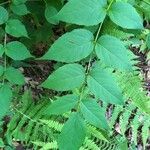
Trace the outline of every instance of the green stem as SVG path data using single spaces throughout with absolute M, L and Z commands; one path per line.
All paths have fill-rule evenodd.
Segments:
M 10 1 L 5 1 L 7 2 L 0 3 L 0 6 L 3 5 L 10 3 Z
M 100 24 L 97 32 L 94 40 L 94 45 L 93 52 L 95 50 L 96 44 L 99 37 L 99 35 L 103 25 L 105 18 Z M 77 109 L 79 112 L 80 108 L 80 103 L 82 100 L 82 96 L 83 98 L 84 91 L 86 87 L 86 84 L 84 84 L 81 89 L 80 96 Z M 89 60 L 86 71 L 86 80 L 88 76 L 90 71 L 92 58 L 93 53 L 92 53 L 89 59 Z M 114 1 L 115 0 L 112 0 L 108 6 L 109 7 L 105 10 L 108 11 L 109 10 L 111 6 Z
M 4 55 L 4 71 L 6 71 L 7 65 L 7 61 L 6 52 Z M 6 51 L 7 38 L 7 34 L 5 34 L 4 43 L 4 48 Z
M 80 96 L 77 108 L 78 112 L 80 109 L 80 104 L 82 100 L 83 96 L 86 86 L 86 84 L 84 84 L 81 89 Z M 94 42 L 94 46 L 93 51 L 94 51 L 96 44 L 97 41 L 102 27 L 104 20 L 102 23 L 101 22 L 97 32 Z M 90 71 L 91 66 L 92 56 L 94 54 L 91 54 L 87 67 L 86 72 L 86 78 L 85 76 L 86 80 Z
M 94 42 L 94 46 L 93 50 L 94 52 L 95 48 L 97 41 L 99 37 L 100 32 L 103 24 L 104 20 L 100 23 L 95 39 Z M 90 70 L 92 58 L 93 53 L 92 53 L 89 60 L 86 72 L 87 76 L 88 75 Z
M 115 0 L 111 0 L 111 1 L 108 6 L 107 8 L 107 12 L 109 10 L 114 1 Z
M 94 43 L 95 44 L 93 50 L 95 49 L 96 43 L 98 39 L 101 29 L 105 19 L 100 23 L 100 24 L 95 38 Z M 89 61 L 87 69 L 87 73 L 85 74 L 88 74 L 90 70 L 91 62 L 92 59 L 92 55 L 91 54 Z M 107 12 L 109 10 L 114 1 L 115 0 L 111 0 L 111 1 L 106 10 Z
M 98 39 L 102 26 L 104 21 L 102 23 L 101 22 L 97 32 L 94 42 L 96 43 Z M 95 48 L 95 47 L 94 46 L 94 48 Z
M 102 27 L 104 20 L 102 23 L 101 22 L 97 32 L 94 42 L 94 46 L 93 51 L 94 51 L 96 44 L 97 41 Z M 91 65 L 92 57 L 93 54 L 91 54 L 88 64 L 86 71 L 86 75 L 88 75 L 90 70 Z
M 7 65 L 7 57 L 5 52 L 4 54 L 4 73 L 6 71 Z M 4 41 L 4 48 L 6 51 L 7 38 L 7 34 L 5 34 Z M 5 81 L 5 77 L 3 75 L 3 85 Z

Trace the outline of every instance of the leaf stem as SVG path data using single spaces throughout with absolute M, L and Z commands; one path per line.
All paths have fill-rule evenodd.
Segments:
M 10 1 L 5 1 L 7 2 L 0 3 L 0 6 L 3 5 L 10 3 Z
M 96 36 L 94 41 L 94 45 L 93 52 L 95 49 L 96 43 L 98 39 L 100 33 L 104 20 L 100 23 L 97 33 L 96 32 Z M 90 70 L 91 65 L 92 57 L 93 54 L 91 54 L 88 64 L 86 71 L 87 76 L 88 75 Z
M 6 54 L 4 54 L 4 71 L 6 71 L 7 65 L 7 59 L 6 61 L 7 57 L 6 59 Z M 7 38 L 7 34 L 5 34 L 4 43 L 4 48 L 6 51 Z
M 96 43 L 98 39 L 102 26 L 106 17 L 104 19 L 100 24 L 95 38 L 94 43 L 95 44 L 93 50 L 95 49 Z M 92 54 L 91 54 L 88 64 L 86 74 L 88 74 L 90 70 L 91 63 L 92 59 Z M 111 0 L 111 1 L 106 10 L 107 12 L 109 10 L 114 1 L 115 0 Z
M 108 6 L 106 11 L 108 11 L 110 8 L 114 1 L 115 0 L 111 0 L 111 1 Z
M 101 30 L 104 20 L 103 21 L 103 22 L 101 22 L 96 35 L 94 42 L 96 43 L 97 41 Z M 94 48 L 95 50 L 95 47 Z
M 4 54 L 4 73 L 6 71 L 7 65 L 7 57 L 5 53 Z M 7 37 L 7 34 L 5 32 L 4 43 L 4 48 L 6 52 Z M 3 85 L 5 81 L 5 77 L 3 75 Z
M 102 28 L 104 21 L 106 17 L 105 17 L 101 23 L 100 24 L 97 32 L 94 40 L 94 46 L 93 51 L 95 50 L 96 44 L 99 37 L 100 32 Z M 82 99 L 84 91 L 86 87 L 86 83 L 81 87 L 80 98 L 79 99 L 77 111 L 81 110 L 80 109 L 80 103 Z M 91 65 L 91 64 L 93 53 L 90 55 L 90 56 L 87 67 L 86 72 L 86 80 L 90 71 Z M 108 11 L 109 10 L 111 6 L 114 1 L 115 0 L 112 0 L 108 6 L 109 7 L 105 10 Z

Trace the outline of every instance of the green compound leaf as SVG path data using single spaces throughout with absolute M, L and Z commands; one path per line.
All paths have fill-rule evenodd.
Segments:
M 101 59 L 107 66 L 112 67 L 116 69 L 131 71 L 132 69 L 132 65 L 130 60 L 128 56 L 127 50 L 124 45 L 120 40 L 115 37 L 107 35 L 105 35 L 100 37 L 96 46 L 96 53 L 99 59 Z
M 84 69 L 81 65 L 77 64 L 70 64 L 66 65 L 63 65 L 65 66 L 61 67 L 51 74 L 48 78 L 41 86 L 45 88 L 52 89 L 58 91 L 65 91 L 72 90 L 76 88 L 78 88 L 84 83 L 85 77 L 85 73 Z
M 12 95 L 12 92 L 9 86 L 7 85 L 2 85 L 4 86 L 0 87 L 0 107 L 1 105 L 0 114 L 0 118 L 1 120 L 3 116 L 4 118 L 4 116 L 7 112 L 9 108 L 10 103 Z
M 106 0 L 71 0 L 61 9 L 56 18 L 61 21 L 74 24 L 83 25 L 87 26 L 96 25 L 103 21 L 106 15 L 106 11 L 104 7 L 105 7 L 107 3 Z
M 45 111 L 44 114 L 49 115 L 55 114 L 56 115 L 60 115 L 71 110 L 78 102 L 78 96 L 72 95 L 67 95 L 57 98 L 57 100 L 53 102 L 51 102 L 53 103 L 49 105 Z
M 77 29 L 65 34 L 56 41 L 49 50 L 41 59 L 45 59 L 58 61 L 63 62 L 67 62 L 67 63 L 79 61 L 84 58 L 88 56 L 92 51 L 94 46 L 93 42 L 94 38 L 93 35 L 90 31 L 83 29 Z
M 143 29 L 143 22 L 141 18 L 137 12 L 136 11 L 134 7 L 128 3 L 124 2 L 117 2 L 113 4 L 112 5 L 109 11 L 109 14 L 108 14 L 111 20 L 115 23 L 123 28 L 132 29 Z
M 32 57 L 25 45 L 20 42 L 16 41 L 14 41 L 9 43 L 8 43 L 6 47 L 6 55 L 13 59 L 14 60 L 22 60 L 26 59 L 30 57 Z
M 1 6 L 0 7 L 0 25 L 4 23 L 8 20 L 8 13 L 6 9 Z
M 23 85 L 25 82 L 24 76 L 23 75 L 19 70 L 12 67 L 10 67 L 6 69 L 5 74 L 6 79 L 10 82 L 14 84 Z
M 6 24 L 5 31 L 9 34 L 15 37 L 28 37 L 28 35 L 25 27 L 20 20 L 16 19 L 10 19 L 12 20 L 8 20 Z
M 107 72 L 106 70 L 102 69 L 101 68 L 97 66 L 98 67 L 96 67 L 91 71 L 90 75 L 89 75 L 87 80 L 88 86 L 90 90 L 95 96 L 97 98 L 98 98 L 107 103 L 118 104 L 123 104 L 123 97 L 121 91 L 118 87 L 116 82 L 112 76 L 112 75 Z
M 109 129 L 105 116 L 105 112 L 104 112 L 103 108 L 101 108 L 97 102 L 95 102 L 97 101 L 93 99 L 89 99 L 87 100 L 83 100 L 81 106 L 81 112 L 86 120 L 93 125 L 99 128 L 108 129 Z
M 79 150 L 79 149 L 84 141 L 86 134 L 86 126 L 84 121 L 81 117 L 80 114 L 76 113 L 74 113 L 65 124 L 60 135 L 58 139 L 58 145 L 60 150 Z
M 21 4 L 17 5 L 11 4 L 10 7 L 13 13 L 14 13 L 21 16 L 24 15 L 28 14 L 29 12 L 25 4 Z
M 2 55 L 3 55 L 5 50 L 2 44 L 0 44 L 0 57 L 2 57 Z

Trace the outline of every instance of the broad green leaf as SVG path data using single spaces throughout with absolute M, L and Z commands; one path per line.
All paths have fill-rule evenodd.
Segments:
M 147 36 L 146 40 L 146 44 L 149 50 L 150 48 L 150 32 Z
M 23 37 L 21 36 L 25 37 L 28 37 L 28 35 L 25 27 L 20 20 L 16 19 L 10 19 L 12 20 L 8 20 L 6 24 L 5 31 L 9 34 L 15 37 Z
M 95 126 L 99 128 L 108 129 L 109 129 L 105 116 L 105 113 L 102 107 L 98 106 L 101 105 L 97 103 L 96 100 L 92 99 L 87 99 L 89 100 L 83 100 L 81 106 L 81 111 L 85 119 L 90 123 Z
M 96 25 L 103 21 L 106 15 L 106 9 L 104 7 L 106 6 L 107 2 L 106 0 L 71 0 L 61 9 L 56 18 L 60 20 L 60 21 L 64 21 L 64 22 L 87 26 Z
M 74 113 L 65 124 L 63 127 L 62 132 L 61 132 L 59 137 L 58 140 L 58 144 L 59 150 L 79 150 L 79 149 L 84 141 L 86 134 L 86 128 L 84 120 L 81 118 L 80 114 L 76 113 Z
M 16 41 L 14 41 L 9 43 L 8 43 L 6 47 L 6 55 L 13 59 L 14 60 L 23 60 L 28 58 L 32 56 L 31 55 L 25 45 L 20 42 Z
M 0 76 L 2 76 L 4 72 L 4 67 L 0 65 Z
M 3 116 L 4 118 L 4 116 L 7 112 L 9 108 L 10 103 L 12 95 L 12 92 L 9 86 L 7 85 L 2 85 L 4 86 L 0 87 L 0 107 L 1 105 L 0 114 L 0 118 L 1 120 Z
M 0 46 L 0 56 L 1 58 L 5 50 L 4 49 L 3 45 L 1 43 Z
M 87 83 L 90 90 L 95 96 L 96 98 L 100 99 L 105 102 L 109 103 L 118 104 L 123 104 L 123 97 L 120 89 L 119 89 L 115 80 L 112 76 L 113 75 L 109 74 L 106 70 L 104 70 L 97 66 L 97 67 L 94 68 L 91 72 L 87 79 Z
M 45 11 L 45 17 L 49 23 L 56 24 L 57 24 L 60 22 L 56 19 L 52 17 L 58 13 L 57 9 L 53 6 L 49 5 L 47 5 Z
M 23 85 L 25 82 L 24 76 L 23 75 L 19 70 L 12 67 L 10 67 L 6 69 L 5 74 L 6 79 L 10 82 L 14 84 Z
M 78 96 L 72 95 L 67 95 L 65 96 L 59 97 L 56 101 L 52 102 L 53 103 L 49 105 L 45 111 L 44 114 L 49 115 L 53 114 L 57 115 L 62 114 L 69 111 L 73 108 L 74 108 L 74 107 L 78 102 Z
M 67 63 L 79 61 L 84 58 L 88 56 L 92 51 L 94 46 L 93 41 L 94 40 L 93 35 L 90 31 L 83 29 L 77 29 L 65 34 L 61 37 L 53 44 L 49 50 L 41 59 L 45 59 L 58 61 L 63 62 L 67 62 Z
M 6 9 L 1 6 L 0 7 L 0 25 L 4 23 L 8 20 L 8 13 Z
M 21 4 L 17 5 L 11 4 L 10 7 L 13 12 L 14 13 L 21 16 L 24 15 L 28 14 L 29 12 L 25 4 Z
M 131 29 L 142 29 L 143 27 L 143 22 L 141 18 L 137 12 L 136 11 L 134 7 L 128 3 L 124 2 L 117 2 L 113 4 L 112 5 L 108 13 L 109 16 L 112 21 L 118 25 L 124 28 Z
M 132 69 L 132 65 L 130 60 L 128 56 L 127 50 L 124 45 L 120 40 L 115 37 L 107 35 L 105 35 L 100 37 L 96 46 L 96 53 L 99 59 L 101 59 L 103 63 L 110 67 L 114 67 L 115 69 L 126 70 L 131 71 Z
M 48 78 L 41 86 L 45 88 L 52 89 L 58 91 L 65 91 L 72 90 L 81 86 L 83 83 L 85 79 L 85 73 L 84 69 L 81 65 L 77 64 L 69 64 L 65 65 L 61 67 L 51 74 Z
M 26 2 L 28 0 L 12 0 L 12 3 L 16 5 L 22 4 Z

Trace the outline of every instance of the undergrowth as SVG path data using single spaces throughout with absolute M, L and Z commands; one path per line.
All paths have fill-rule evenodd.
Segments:
M 150 103 L 149 92 L 145 86 L 145 80 L 140 55 L 144 57 L 144 64 L 149 64 L 150 36 L 150 4 L 149 0 L 50 0 L 41 0 L 37 1 L 23 0 L 1 0 L 0 3 L 0 99 L 0 147 L 5 150 L 14 149 L 21 145 L 24 149 L 47 150 L 51 149 L 70 150 L 134 150 L 138 149 L 147 150 L 150 148 Z

